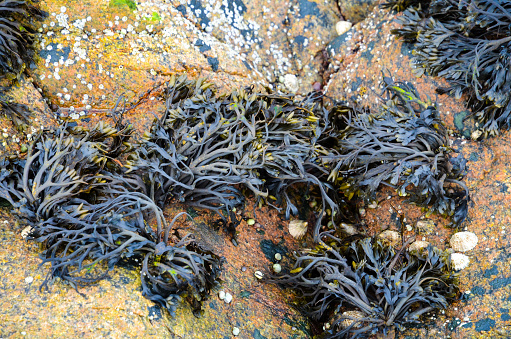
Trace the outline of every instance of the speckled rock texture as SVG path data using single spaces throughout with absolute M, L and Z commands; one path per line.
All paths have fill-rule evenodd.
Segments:
M 399 81 L 410 81 L 422 96 L 436 102 L 441 115 L 451 132 L 453 154 L 467 158 L 469 170 L 465 180 L 472 195 L 468 218 L 463 227 L 477 235 L 478 245 L 466 253 L 470 258 L 470 266 L 460 272 L 462 298 L 445 311 L 425 321 L 422 326 L 390 334 L 398 338 L 505 338 L 511 336 L 511 225 L 511 133 L 503 131 L 500 136 L 480 142 L 468 140 L 474 125 L 461 101 L 435 94 L 435 88 L 446 84 L 442 79 L 429 77 L 414 78 L 409 65 L 410 47 L 390 35 L 396 14 L 375 7 L 369 16 L 338 37 L 334 25 L 341 19 L 349 20 L 347 6 L 332 0 L 236 1 L 143 1 L 136 4 L 128 0 L 81 1 L 47 0 L 41 6 L 50 13 L 41 30 L 40 55 L 27 75 L 3 97 L 29 105 L 33 112 L 31 130 L 21 133 L 5 118 L 0 116 L 0 155 L 19 151 L 36 129 L 56 123 L 55 116 L 71 116 L 89 124 L 108 119 L 109 110 L 118 103 L 127 107 L 126 117 L 141 133 L 164 106 L 159 96 L 171 74 L 188 74 L 190 78 L 208 77 L 221 93 L 240 86 L 282 86 L 287 73 L 297 76 L 298 94 L 310 91 L 313 86 L 322 87 L 328 96 L 357 102 L 362 106 L 378 106 L 382 73 Z M 77 290 L 61 283 L 54 284 L 46 291 L 38 291 L 48 267 L 39 267 L 38 246 L 21 240 L 22 225 L 18 225 L 6 207 L 0 208 L 0 338 L 84 337 L 137 338 L 231 338 L 234 326 L 240 329 L 239 338 L 311 338 L 311 327 L 292 305 L 292 294 L 255 279 L 254 270 L 268 272 L 275 262 L 275 253 L 281 253 L 284 267 L 294 251 L 311 242 L 310 235 L 298 241 L 289 235 L 286 221 L 273 209 L 254 210 L 248 205 L 244 217 L 256 219 L 255 226 L 242 222 L 237 231 L 237 247 L 223 229 L 215 228 L 215 217 L 206 212 L 189 210 L 194 222 L 179 223 L 182 232 L 194 232 L 198 239 L 226 258 L 223 275 L 223 290 L 234 298 L 229 305 L 214 295 L 205 303 L 203 318 L 195 318 L 188 306 L 182 305 L 174 319 L 142 296 L 138 271 L 128 266 L 116 268 L 105 281 Z M 366 206 L 366 233 L 373 235 L 388 229 L 447 250 L 454 230 L 446 227 L 448 220 L 434 215 L 424 220 L 424 210 L 409 204 L 389 189 L 379 192 L 379 206 L 373 210 Z M 173 205 L 164 213 L 169 217 L 187 208 Z M 403 229 L 396 224 L 402 215 L 407 226 Z
M 339 8 L 345 20 L 349 21 L 355 24 L 364 20 L 372 11 L 374 7 L 378 5 L 378 1 L 374 0 L 337 0 Z

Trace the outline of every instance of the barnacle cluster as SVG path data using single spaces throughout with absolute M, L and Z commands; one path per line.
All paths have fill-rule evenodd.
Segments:
M 38 0 L 19 1 L 17 0 L 0 0 L 0 79 L 4 77 L 11 79 L 18 78 L 20 74 L 29 64 L 33 56 L 33 52 L 31 48 L 35 40 L 35 34 L 36 30 L 35 26 L 36 22 L 41 20 L 48 15 L 33 4 Z
M 411 253 L 403 247 L 398 250 L 389 245 L 385 245 L 375 238 L 351 239 L 341 240 L 329 234 L 315 249 L 305 251 L 299 255 L 295 255 L 296 260 L 292 269 L 287 273 L 274 277 L 270 280 L 298 292 L 306 301 L 305 310 L 308 315 L 322 323 L 327 323 L 326 330 L 322 335 L 323 338 L 357 338 L 366 337 L 377 332 L 386 333 L 394 327 L 401 329 L 408 324 L 417 322 L 420 316 L 429 312 L 447 307 L 448 303 L 456 298 L 458 293 L 457 276 L 452 270 L 447 255 L 433 247 Z
M 150 197 L 145 194 L 145 186 L 139 177 L 126 175 L 119 159 L 124 153 L 132 151 L 129 141 L 132 131 L 131 125 L 124 125 L 119 117 L 114 127 L 99 123 L 95 128 L 71 127 L 66 123 L 54 130 L 45 130 L 35 136 L 25 159 L 11 157 L 1 160 L 0 179 L 0 196 L 11 204 L 18 219 L 31 226 L 29 238 L 43 245 L 42 262 L 51 264 L 51 268 L 43 284 L 46 285 L 57 277 L 77 287 L 100 280 L 108 273 L 119 260 L 127 258 L 138 259 L 141 265 L 143 293 L 146 297 L 161 304 L 173 313 L 180 298 L 185 295 L 196 310 L 200 310 L 201 303 L 217 283 L 222 259 L 200 246 L 189 236 L 172 241 L 171 229 L 178 215 L 168 225 L 161 210 Z M 156 224 L 156 231 L 150 225 L 151 221 Z
M 499 128 L 509 128 L 511 124 L 511 73 L 509 69 L 511 62 L 511 38 L 508 33 L 511 22 L 511 1 L 483 0 L 458 1 L 454 0 L 436 0 L 432 1 L 409 2 L 410 7 L 397 19 L 403 26 L 391 32 L 414 44 L 412 64 L 417 75 L 428 74 L 445 78 L 451 87 L 437 89 L 441 93 L 449 93 L 459 97 L 466 94 L 467 104 L 477 119 L 480 131 L 479 136 L 497 135 Z M 387 7 L 394 7 L 399 3 L 405 2 L 388 2 Z M 396 6 L 400 9 L 406 6 Z

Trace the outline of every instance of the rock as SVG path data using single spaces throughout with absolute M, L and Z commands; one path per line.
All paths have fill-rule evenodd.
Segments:
M 436 225 L 433 220 L 429 219 L 423 219 L 425 220 L 421 220 L 417 221 L 416 225 L 417 231 L 418 229 L 419 234 L 424 234 L 429 235 L 427 234 L 432 234 L 436 228 Z
M 377 236 L 381 239 L 386 243 L 394 247 L 399 244 L 401 240 L 401 236 L 398 232 L 390 230 L 386 230 L 381 233 Z
M 424 248 L 426 248 L 428 247 L 430 243 L 426 241 L 415 241 L 409 245 L 408 251 L 412 252 L 413 251 L 419 251 Z
M 340 325 L 343 329 L 347 328 L 351 325 L 356 321 L 358 321 L 355 319 L 360 319 L 365 317 L 364 313 L 363 313 L 359 311 L 347 311 L 342 313 L 342 317 L 346 317 L 355 318 L 353 319 L 345 319 L 341 321 Z M 358 327 L 361 325 L 357 325 L 354 327 Z
M 240 332 L 240 329 L 236 327 L 234 327 L 232 331 L 232 333 L 234 336 L 238 336 Z
M 356 23 L 360 22 L 366 18 L 372 11 L 374 7 L 378 4 L 378 1 L 372 0 L 337 0 L 343 16 L 346 20 Z

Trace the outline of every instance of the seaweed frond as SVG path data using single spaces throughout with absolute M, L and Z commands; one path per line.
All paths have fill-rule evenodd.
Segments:
M 272 206 L 284 203 L 286 218 L 299 211 L 288 195 L 288 189 L 301 182 L 318 188 L 323 202 L 323 213 L 326 205 L 333 211 L 339 211 L 334 195 L 336 191 L 327 181 L 329 170 L 324 167 L 330 151 L 320 143 L 323 131 L 327 131 L 328 111 L 322 106 L 321 97 L 312 94 L 300 101 L 285 95 L 253 93 L 252 88 L 240 89 L 219 97 L 215 96 L 210 84 L 202 80 L 190 81 L 182 77 L 171 79 L 166 93 L 167 109 L 162 118 L 155 121 L 150 132 L 144 136 L 145 141 L 130 158 L 129 167 L 143 176 L 151 196 L 160 206 L 171 200 L 184 202 L 192 206 L 214 210 L 232 216 L 232 209 L 243 204 L 245 192 L 254 194 L 260 205 L 265 202 Z M 319 233 L 319 223 L 315 229 L 315 238 Z
M 306 301 L 305 307 L 306 314 L 317 321 L 328 323 L 323 338 L 358 338 L 377 333 L 386 333 L 394 327 L 401 330 L 405 324 L 417 322 L 421 315 L 436 310 L 445 308 L 458 297 L 458 279 L 456 274 L 451 270 L 447 255 L 430 246 L 420 253 L 409 253 L 403 246 L 399 251 L 372 238 L 366 238 L 358 240 L 341 240 L 327 234 L 315 249 L 305 251 L 299 255 L 295 255 L 296 260 L 290 272 L 272 277 L 271 281 L 298 292 Z
M 113 127 L 100 122 L 94 128 L 72 127 L 66 123 L 54 130 L 44 130 L 35 136 L 25 159 L 11 157 L 0 160 L 0 196 L 11 204 L 16 217 L 33 228 L 28 237 L 42 245 L 41 264 L 50 263 L 50 270 L 41 288 L 59 278 L 77 288 L 103 279 L 116 263 L 125 258 L 138 258 L 142 271 L 143 294 L 166 307 L 172 315 L 177 302 L 184 294 L 197 313 L 211 291 L 219 282 L 219 274 L 222 263 L 221 259 L 195 242 L 190 236 L 180 239 L 171 232 L 177 218 L 185 213 L 178 214 L 168 225 L 161 209 L 145 192 L 145 186 L 140 177 L 126 174 L 119 157 L 132 149 L 129 139 L 132 133 L 132 125 L 124 125 L 119 117 Z M 156 230 L 150 226 L 150 222 L 156 223 Z
M 502 1 L 490 0 L 474 1 L 436 0 L 423 8 L 409 7 L 398 20 L 402 27 L 391 32 L 414 44 L 412 63 L 416 75 L 428 74 L 445 78 L 451 87 L 438 89 L 438 93 L 449 93 L 460 99 L 465 94 L 467 101 L 467 105 L 476 117 L 480 132 L 473 137 L 496 135 L 499 128 L 509 129 L 511 125 L 511 74 L 509 70 L 511 63 L 511 37 L 509 37 L 509 28 L 511 24 L 511 1 Z
M 48 14 L 33 5 L 38 1 L 1 0 L 0 3 L 0 74 L 11 79 L 16 79 L 32 60 L 33 54 L 32 46 L 35 42 L 36 22 L 45 18 Z
M 386 95 L 380 113 L 358 112 L 354 109 L 347 109 L 340 113 L 345 115 L 344 129 L 339 132 L 338 145 L 339 157 L 334 160 L 336 164 L 330 175 L 331 180 L 339 182 L 342 189 L 350 199 L 354 194 L 359 195 L 369 204 L 375 201 L 377 190 L 381 184 L 395 188 L 400 196 L 409 196 L 411 202 L 424 206 L 430 206 L 431 210 L 453 217 L 453 224 L 457 226 L 465 219 L 469 197 L 468 188 L 459 180 L 465 172 L 465 164 L 461 157 L 451 160 L 449 156 L 450 150 L 447 132 L 439 118 L 435 107 L 421 100 L 415 90 L 407 84 L 394 82 L 386 77 Z M 452 185 L 462 188 L 456 192 L 450 189 Z M 454 167 L 452 161 L 457 162 Z

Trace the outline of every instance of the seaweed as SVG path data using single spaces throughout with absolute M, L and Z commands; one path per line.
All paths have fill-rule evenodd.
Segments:
M 93 128 L 73 127 L 65 123 L 55 130 L 45 130 L 37 134 L 30 146 L 25 159 L 11 157 L 0 160 L 0 196 L 12 205 L 14 213 L 19 220 L 32 227 L 28 238 L 42 244 L 41 264 L 50 263 L 51 267 L 41 288 L 47 286 L 57 278 L 67 282 L 76 288 L 104 279 L 118 261 L 130 258 L 138 258 L 141 271 L 143 295 L 163 305 L 173 314 L 179 300 L 185 295 L 196 312 L 200 311 L 201 305 L 211 290 L 218 284 L 222 259 L 195 242 L 191 236 L 180 238 L 172 233 L 172 227 L 178 217 L 186 213 L 178 214 L 168 225 L 161 209 L 144 191 L 145 187 L 140 177 L 128 175 L 119 159 L 133 149 L 129 141 L 133 127 L 122 123 L 122 109 L 119 115 L 114 108 L 115 127 L 107 126 L 101 122 Z M 156 231 L 150 226 L 150 222 L 156 223 Z
M 451 216 L 453 225 L 458 226 L 465 220 L 467 212 L 469 199 L 468 187 L 460 180 L 465 173 L 465 162 L 461 157 L 450 159 L 449 141 L 446 130 L 439 118 L 435 107 L 421 100 L 415 90 L 407 83 L 395 83 L 389 78 L 385 78 L 386 96 L 383 100 L 382 109 L 377 113 L 358 111 L 354 108 L 346 107 L 338 107 L 334 124 L 338 125 L 338 157 L 333 159 L 333 168 L 329 178 L 337 183 L 349 198 L 356 194 L 362 197 L 370 205 L 376 200 L 376 191 L 382 185 L 395 188 L 400 196 L 408 196 L 411 202 L 424 206 L 430 206 L 430 210 Z
M 34 52 L 31 48 L 35 41 L 36 21 L 42 21 L 48 14 L 41 10 L 34 5 L 37 1 L 2 0 L 0 3 L 0 74 L 10 79 L 16 79 L 32 60 Z
M 30 116 L 31 116 L 31 111 L 27 105 L 6 101 L 0 101 L 0 113 L 10 120 L 19 132 L 24 132 L 28 129 Z
M 476 117 L 479 129 L 472 137 L 477 138 L 498 134 L 499 127 L 509 129 L 511 125 L 511 75 L 509 68 L 511 61 L 511 37 L 509 37 L 509 27 L 511 23 L 511 2 L 490 0 L 472 1 L 437 0 L 426 3 L 426 7 L 409 7 L 397 21 L 404 26 L 391 32 L 414 45 L 412 64 L 416 75 L 428 74 L 445 78 L 451 86 L 445 88 L 438 88 L 438 93 L 449 93 L 457 98 L 466 97 L 467 105 L 472 111 L 471 115 Z
M 303 298 L 305 303 L 304 310 L 306 314 L 316 321 L 324 322 L 326 330 L 321 337 L 326 338 L 354 338 L 367 337 L 378 332 L 386 334 L 394 327 L 401 330 L 406 325 L 416 323 L 422 314 L 446 308 L 448 304 L 456 299 L 459 293 L 457 275 L 451 271 L 448 255 L 430 246 L 419 253 L 410 253 L 405 249 L 410 240 L 399 250 L 370 237 L 356 240 L 350 239 L 341 240 L 329 234 L 323 234 L 323 241 L 316 248 L 295 256 L 296 260 L 291 271 L 272 277 L 269 281 L 294 290 Z
M 265 203 L 281 210 L 277 205 L 284 202 L 286 218 L 299 211 L 286 191 L 291 187 L 301 183 L 319 188 L 324 213 L 326 205 L 333 211 L 339 211 L 335 198 L 336 190 L 327 180 L 329 172 L 323 165 L 329 157 L 329 150 L 319 143 L 323 132 L 330 129 L 327 124 L 328 110 L 322 106 L 321 97 L 313 93 L 299 101 L 287 95 L 254 93 L 252 88 L 240 89 L 223 96 L 216 97 L 210 83 L 203 80 L 191 81 L 181 77 L 171 79 L 165 94 L 166 110 L 162 118 L 155 120 L 150 132 L 144 135 L 144 141 L 131 157 L 128 166 L 130 170 L 141 173 L 148 187 L 149 194 L 160 206 L 169 201 L 183 202 L 191 206 L 210 209 L 233 216 L 232 209 L 244 204 L 244 197 L 248 194 L 255 195 L 258 205 Z M 315 229 L 315 238 L 319 233 L 319 223 Z

